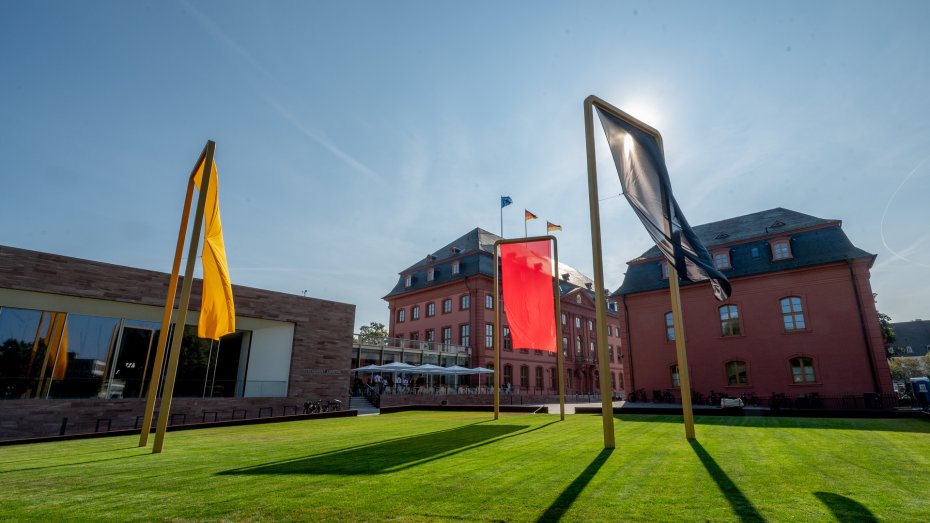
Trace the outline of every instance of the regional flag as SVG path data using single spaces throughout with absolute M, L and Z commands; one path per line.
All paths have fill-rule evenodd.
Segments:
M 556 328 L 553 277 L 553 268 L 550 239 L 536 241 L 500 244 L 501 280 L 504 308 L 514 347 L 525 349 L 533 349 L 556 352 Z
M 202 253 L 203 275 L 202 299 L 198 325 L 198 337 L 218 340 L 224 335 L 235 331 L 235 311 L 223 236 L 218 201 L 218 180 L 215 162 L 212 166 L 211 178 L 207 192 L 204 210 L 204 243 Z M 203 159 L 194 174 L 194 181 L 199 191 L 204 171 Z
M 536 215 L 529 211 L 525 209 L 525 221 L 526 221 L 539 218 Z
M 547 222 L 547 232 L 558 231 L 556 230 L 561 231 L 562 227 L 559 225 L 554 224 L 548 221 Z
M 512 198 L 508 196 L 501 196 L 501 208 L 503 208 L 507 206 L 512 204 Z
M 673 265 L 681 278 L 692 282 L 710 280 L 716 298 L 721 301 L 727 300 L 731 292 L 731 287 L 726 277 L 715 267 L 711 257 L 686 220 L 672 193 L 669 177 L 657 131 L 644 129 L 597 106 L 598 113 L 618 172 L 623 193 L 668 262 Z

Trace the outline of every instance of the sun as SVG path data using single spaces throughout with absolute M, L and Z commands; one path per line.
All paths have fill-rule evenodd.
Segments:
M 655 105 L 642 100 L 633 100 L 619 106 L 619 108 L 646 124 L 654 128 L 659 128 L 661 125 L 661 119 L 660 114 Z

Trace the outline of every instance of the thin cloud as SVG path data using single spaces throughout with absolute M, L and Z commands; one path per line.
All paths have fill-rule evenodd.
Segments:
M 259 92 L 259 97 L 276 111 L 283 118 L 303 134 L 341 160 L 354 170 L 383 186 L 385 182 L 373 170 L 344 151 L 321 133 L 309 128 L 301 122 L 274 97 L 270 94 Z M 267 69 L 245 48 L 220 29 L 214 22 L 185 0 L 180 0 L 193 15 L 196 21 L 220 44 L 243 60 L 250 67 L 278 86 L 282 85 L 273 74 Z

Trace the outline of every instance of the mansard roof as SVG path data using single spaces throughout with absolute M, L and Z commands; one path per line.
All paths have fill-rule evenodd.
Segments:
M 729 252 L 732 269 L 723 272 L 730 279 L 829 263 L 876 256 L 853 245 L 841 228 L 841 221 L 819 218 L 783 208 L 769 210 L 696 226 L 694 231 L 711 253 L 723 248 Z M 653 247 L 635 259 L 630 261 L 623 282 L 614 295 L 622 295 L 659 289 L 668 287 L 668 281 L 661 277 L 661 263 L 664 259 L 657 247 Z M 789 237 L 792 259 L 772 261 L 770 242 L 775 238 Z
M 895 333 L 895 341 L 892 345 L 899 350 L 897 355 L 904 356 L 921 356 L 927 354 L 930 349 L 930 321 L 926 320 L 913 320 L 915 321 L 891 323 Z M 906 347 L 911 347 L 912 352 L 906 353 Z
M 400 272 L 400 276 L 395 286 L 384 299 L 398 295 L 440 285 L 479 274 L 494 278 L 493 246 L 501 237 L 480 228 L 475 228 L 441 248 L 427 255 L 412 265 Z M 586 287 L 587 283 L 593 284 L 593 280 L 576 269 L 566 264 L 559 262 L 559 277 L 567 273 L 569 279 L 560 281 L 560 291 L 563 295 L 577 287 Z M 452 274 L 452 265 L 454 261 L 459 261 L 459 274 Z M 434 268 L 434 279 L 427 282 L 427 273 L 430 268 Z M 412 278 L 410 287 L 405 287 L 405 280 L 408 275 Z

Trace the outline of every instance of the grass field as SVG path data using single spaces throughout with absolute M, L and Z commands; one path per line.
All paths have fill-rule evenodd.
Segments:
M 619 416 L 616 423 L 617 449 L 603 451 L 600 416 L 574 415 L 560 423 L 555 415 L 504 415 L 497 421 L 482 413 L 411 412 L 389 415 L 331 419 L 168 433 L 164 454 L 154 455 L 136 446 L 137 437 L 119 437 L 0 448 L 0 520 L 131 520 L 478 521 L 929 521 L 930 510 L 930 423 L 919 420 L 877 420 L 697 417 L 697 443 L 684 440 L 680 416 Z

